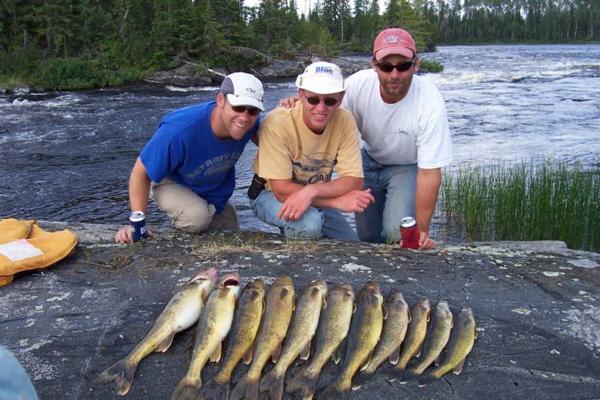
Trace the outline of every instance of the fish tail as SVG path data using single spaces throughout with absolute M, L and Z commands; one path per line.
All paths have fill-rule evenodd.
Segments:
M 313 396 L 315 392 L 316 385 L 319 375 L 313 372 L 306 368 L 303 368 L 289 381 L 286 387 L 286 392 L 291 393 L 296 391 L 300 391 L 302 398 L 308 398 Z
M 111 366 L 105 370 L 98 376 L 97 381 L 100 383 L 107 383 L 113 381 L 116 383 L 117 392 L 119 395 L 123 395 L 127 394 L 131 387 L 137 367 L 136 363 L 131 362 L 128 358 L 124 358 Z
M 261 392 L 269 392 L 269 398 L 272 400 L 281 400 L 283 396 L 284 374 L 276 374 L 275 370 L 271 370 L 268 374 L 263 377 L 260 383 L 260 388 Z
M 258 399 L 258 393 L 259 385 L 258 378 L 250 377 L 246 374 L 235 386 L 231 392 L 229 400 L 237 400 L 241 399 L 250 400 L 254 400 Z
M 409 368 L 411 369 L 406 370 L 402 376 L 402 379 L 405 380 L 414 379 L 418 378 L 422 375 L 422 371 L 418 369 L 414 368 Z
M 359 374 L 355 376 L 353 380 L 353 384 L 359 385 L 363 384 L 373 376 L 375 371 L 369 369 L 365 369 Z
M 217 384 L 214 389 L 210 396 L 206 396 L 207 399 L 223 400 L 227 400 L 229 399 L 230 389 L 230 382 L 229 381 L 219 384 Z
M 331 384 L 322 391 L 317 397 L 317 399 L 336 400 L 340 400 L 342 399 L 344 395 L 344 391 L 336 384 Z
M 419 386 L 423 386 L 434 382 L 435 381 L 439 379 L 439 378 L 434 375 L 430 373 L 429 373 L 419 376 L 418 377 L 418 382 Z
M 179 383 L 176 387 L 171 397 L 171 400 L 196 400 L 199 396 L 202 383 L 188 378 L 184 377 Z

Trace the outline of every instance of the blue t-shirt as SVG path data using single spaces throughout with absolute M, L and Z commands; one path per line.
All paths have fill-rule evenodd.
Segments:
M 259 124 L 258 120 L 246 134 L 242 140 L 226 139 L 220 139 L 215 136 L 210 125 L 210 115 L 217 102 L 213 101 L 180 109 L 166 115 L 162 120 L 156 132 L 140 153 L 141 160 L 147 171 L 148 175 L 153 182 L 159 182 L 167 177 L 180 184 L 192 190 L 209 203 L 214 205 L 220 214 L 235 188 L 235 164 L 241 155 L 249 139 L 256 134 Z

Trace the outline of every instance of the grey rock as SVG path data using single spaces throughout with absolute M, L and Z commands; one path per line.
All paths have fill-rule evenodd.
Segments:
M 290 242 L 275 234 L 235 231 L 190 235 L 170 230 L 156 231 L 154 238 L 128 246 L 112 244 L 112 237 L 118 226 L 55 223 L 44 221 L 41 225 L 47 229 L 68 227 L 77 232 L 82 240 L 73 254 L 52 268 L 17 275 L 13 283 L 0 289 L 0 343 L 13 351 L 30 375 L 41 399 L 119 399 L 111 385 L 100 385 L 94 381 L 101 371 L 128 353 L 146 332 L 179 285 L 199 270 L 215 266 L 223 272 L 237 271 L 245 282 L 260 276 L 269 283 L 278 276 L 290 274 L 298 291 L 318 276 L 330 284 L 347 281 L 357 290 L 368 280 L 378 280 L 385 295 L 392 287 L 401 290 L 410 306 L 424 296 L 435 302 L 446 299 L 455 315 L 462 306 L 472 307 L 478 326 L 478 338 L 461 374 L 448 376 L 422 388 L 414 380 L 402 385 L 379 371 L 359 389 L 347 394 L 346 399 L 400 398 L 447 399 L 599 398 L 600 392 L 600 269 L 570 262 L 584 258 L 590 263 L 600 263 L 600 253 L 570 251 L 559 242 L 496 242 L 443 246 L 433 251 L 412 251 L 389 245 L 323 240 L 316 242 Z M 192 328 L 177 335 L 171 349 L 164 353 L 152 353 L 140 364 L 128 399 L 167 399 L 189 365 L 189 348 L 194 332 Z M 339 371 L 339 367 L 328 363 L 321 373 L 319 386 L 328 384 Z M 203 371 L 203 382 L 208 385 L 221 364 L 209 364 Z M 237 381 L 247 368 L 239 365 L 232 380 Z

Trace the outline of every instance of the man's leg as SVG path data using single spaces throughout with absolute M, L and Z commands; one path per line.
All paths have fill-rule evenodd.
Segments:
M 38 399 L 37 395 L 29 377 L 17 359 L 7 350 L 0 345 L 0 399 L 11 399 L 34 400 Z
M 283 234 L 289 239 L 297 239 L 301 240 L 308 239 L 317 239 L 323 236 L 323 232 L 324 213 L 313 207 L 309 207 L 300 220 L 287 222 L 285 219 L 277 219 L 277 214 L 282 204 L 276 198 L 272 191 L 268 190 L 263 190 L 255 200 L 249 200 L 254 213 L 260 220 L 266 223 L 280 228 Z
M 209 229 L 213 230 L 228 229 L 239 229 L 239 224 L 237 216 L 235 209 L 233 205 L 227 202 L 222 212 L 214 214 L 212 221 L 209 226 Z
M 324 217 L 323 230 L 323 236 L 328 238 L 349 241 L 357 241 L 358 237 L 342 213 L 335 209 L 323 209 Z
M 171 219 L 173 224 L 176 228 L 189 233 L 199 233 L 207 230 L 212 220 L 215 213 L 215 207 L 199 196 L 191 190 L 167 178 L 157 184 L 153 185 L 152 191 L 154 200 L 162 211 L 166 212 Z
M 383 226 L 382 237 L 388 242 L 400 242 L 400 225 L 402 218 L 409 216 L 415 217 L 415 198 L 417 167 L 416 164 L 407 165 L 387 166 L 382 169 L 380 176 L 387 189 L 387 193 L 385 203 L 385 208 L 383 212 Z
M 363 148 L 361 152 L 364 172 L 364 183 L 363 185 L 365 189 L 370 188 L 371 192 L 375 199 L 375 202 L 369 205 L 363 213 L 355 213 L 355 219 L 358 237 L 361 241 L 374 242 L 383 242 L 381 235 L 383 228 L 382 222 L 385 203 L 385 189 L 379 184 L 379 175 L 380 171 L 383 166 L 374 161 Z

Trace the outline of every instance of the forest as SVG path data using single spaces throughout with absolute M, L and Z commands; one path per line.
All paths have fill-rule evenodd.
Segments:
M 384 27 L 397 26 L 410 30 L 416 40 L 419 51 L 431 51 L 439 44 L 502 43 L 560 43 L 600 41 L 600 0 L 388 0 L 382 10 L 376 0 L 313 0 L 309 15 L 299 14 L 295 0 L 262 0 L 258 6 L 248 7 L 243 0 L 0 0 L 0 84 L 9 85 L 21 82 L 56 89 L 66 77 L 78 76 L 80 87 L 109 86 L 135 81 L 151 71 L 175 67 L 183 61 L 191 61 L 205 67 L 221 66 L 232 70 L 247 68 L 264 61 L 264 57 L 251 57 L 248 48 L 269 56 L 283 59 L 312 54 L 325 57 L 349 53 L 369 53 L 376 33 Z

